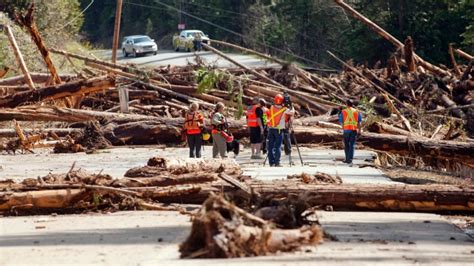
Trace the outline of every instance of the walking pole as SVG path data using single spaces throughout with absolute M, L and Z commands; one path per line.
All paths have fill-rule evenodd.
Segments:
M 291 132 L 289 130 L 291 129 L 288 129 L 288 134 L 290 134 L 290 137 L 288 138 L 285 137 L 285 142 L 290 141 L 290 144 L 287 143 L 286 145 L 289 145 L 291 147 L 291 139 Z M 288 156 L 289 154 L 289 162 L 290 168 L 293 164 L 292 158 L 291 153 L 292 155 L 291 151 L 291 148 L 290 149 Z M 286 150 L 285 146 L 284 149 Z
M 301 163 L 302 166 L 304 166 L 304 164 L 300 151 L 299 146 L 296 139 L 296 135 L 295 137 L 293 126 L 291 125 L 290 131 L 291 130 L 290 134 L 294 136 L 293 137 L 295 144 L 297 148 L 297 150 Z

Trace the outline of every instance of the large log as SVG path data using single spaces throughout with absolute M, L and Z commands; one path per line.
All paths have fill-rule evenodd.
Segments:
M 5 25 L 5 31 L 8 37 L 13 49 L 16 60 L 19 65 L 24 77 L 25 82 L 29 87 L 30 89 L 34 90 L 35 86 L 32 80 L 28 69 L 24 61 L 23 56 L 19 48 L 17 43 L 10 26 L 9 25 Z
M 298 195 L 304 194 L 307 201 L 311 206 L 321 206 L 331 205 L 335 210 L 348 209 L 382 210 L 399 211 L 474 211 L 474 187 L 470 187 L 443 185 L 360 185 L 356 184 L 340 185 L 314 185 L 272 184 L 267 183 L 259 185 L 257 184 L 251 186 L 253 190 L 259 193 L 263 197 L 275 197 L 284 196 L 289 194 Z
M 9 86 L 17 86 L 22 85 L 25 83 L 24 78 L 23 76 L 16 76 L 12 77 L 3 79 L 0 80 L 0 87 L 4 85 Z M 30 72 L 30 75 L 34 83 L 47 83 L 51 78 L 51 74 L 47 73 Z M 67 82 L 78 77 L 77 76 L 76 74 L 61 74 L 58 76 L 62 79 L 60 80 Z
M 467 187 L 450 185 L 402 185 L 358 184 L 322 185 L 302 184 L 286 181 L 259 182 L 247 183 L 252 191 L 259 194 L 261 198 L 279 198 L 289 197 L 297 199 L 300 203 L 304 202 L 310 206 L 318 206 L 323 209 L 327 206 L 331 206 L 335 210 L 356 210 L 418 212 L 436 212 L 451 211 L 474 212 L 474 186 Z M 217 193 L 223 190 L 230 197 L 239 196 L 238 188 L 230 186 L 219 186 L 213 187 L 209 186 L 204 188 L 198 193 L 185 197 L 173 197 L 161 198 L 159 202 L 177 202 L 199 204 L 203 203 L 211 193 Z
M 0 109 L 0 121 L 8 121 L 14 119 L 21 121 L 51 121 L 74 122 L 85 122 L 94 120 L 105 121 L 111 121 L 118 124 L 123 123 L 146 121 L 155 121 L 163 123 L 173 123 L 173 121 L 158 117 L 141 115 L 116 113 L 87 110 L 43 106 L 41 107 L 21 107 L 13 109 Z
M 42 133 L 47 134 L 54 134 L 60 137 L 62 137 L 70 134 L 77 133 L 81 131 L 81 129 L 71 128 L 45 128 L 43 129 L 23 129 L 24 133 L 29 135 L 40 134 Z M 17 137 L 17 133 L 16 133 L 15 129 L 0 129 L 0 138 L 8 138 Z
M 382 151 L 385 151 L 404 156 L 418 156 L 425 159 L 432 160 L 456 160 L 464 164 L 474 166 L 474 143 L 468 142 L 444 141 L 431 140 L 426 138 L 398 135 L 368 133 L 364 133 L 358 138 L 358 142 L 367 147 Z M 182 123 L 182 119 L 166 119 L 167 123 L 166 126 L 159 122 L 151 122 L 143 123 L 137 122 L 131 123 L 127 123 L 111 128 L 107 132 L 113 132 L 114 136 L 126 144 L 155 144 L 157 143 L 180 142 L 180 131 Z M 342 141 L 342 133 L 338 131 L 324 129 L 312 127 L 295 127 L 295 135 L 299 143 L 329 143 Z M 230 129 L 234 136 L 239 139 L 248 136 L 247 129 L 243 121 L 230 121 Z
M 464 164 L 474 166 L 474 143 L 468 142 L 446 141 L 432 140 L 424 138 L 385 134 L 378 134 L 366 132 L 359 136 L 357 141 L 365 146 L 376 150 L 385 151 L 404 156 L 418 156 L 425 159 L 432 160 L 438 160 L 442 159 L 447 160 L 457 161 Z M 295 135 L 299 143 L 322 143 L 342 141 L 342 132 L 315 128 L 297 127 L 295 130 Z
M 465 52 L 460 49 L 456 49 L 455 52 L 460 56 L 468 60 L 469 61 L 474 61 L 474 56 L 471 55 Z
M 72 207 L 72 203 L 75 203 L 77 198 L 81 196 L 85 191 L 81 189 L 63 189 L 61 190 L 45 190 L 13 193 L 9 192 L 0 193 L 0 211 L 12 211 L 16 208 L 21 209 L 28 209 L 32 208 L 39 209 L 55 209 L 68 207 Z
M 33 1 L 25 15 L 17 13 L 15 15 L 15 19 L 17 23 L 27 29 L 33 41 L 36 45 L 42 56 L 45 63 L 53 78 L 54 84 L 61 84 L 61 80 L 57 71 L 52 61 L 48 50 L 44 44 L 34 19 L 35 3 Z
M 0 107 L 8 107 L 12 108 L 27 103 L 34 103 L 49 99 L 58 99 L 72 96 L 89 94 L 101 91 L 115 86 L 114 80 L 106 76 L 102 76 L 86 80 L 81 80 L 63 84 L 61 85 L 50 86 L 35 90 L 20 92 L 13 95 L 0 98 Z
M 33 115 L 37 120 L 54 121 L 64 121 L 73 122 L 95 120 L 107 120 L 111 123 L 105 126 L 106 137 L 116 145 L 123 144 L 144 144 L 173 143 L 180 142 L 180 135 L 183 122 L 183 118 L 167 118 L 137 115 L 132 115 L 62 108 L 53 108 L 42 107 L 38 108 L 4 109 L 0 110 L 0 120 L 32 120 Z M 437 159 L 457 160 L 465 164 L 474 165 L 474 143 L 468 142 L 444 141 L 438 141 L 422 138 L 384 134 L 364 133 L 357 140 L 366 146 L 377 150 L 386 151 L 402 155 L 416 155 L 428 159 Z M 342 132 L 313 127 L 300 126 L 295 128 L 295 135 L 299 143 L 325 143 L 342 141 Z M 230 130 L 236 138 L 248 137 L 248 131 L 243 119 L 241 120 L 229 120 Z

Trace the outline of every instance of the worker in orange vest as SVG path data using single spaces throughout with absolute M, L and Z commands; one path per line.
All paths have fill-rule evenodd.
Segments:
M 344 145 L 345 157 L 344 163 L 350 164 L 348 166 L 353 166 L 353 161 L 355 149 L 357 135 L 359 135 L 361 131 L 361 127 L 362 115 L 358 110 L 353 107 L 354 103 L 350 99 L 346 101 L 346 107 L 340 112 L 339 117 L 339 122 L 342 124 L 343 130 Z
M 249 106 L 246 112 L 247 124 L 250 132 L 251 154 L 251 159 L 262 159 L 261 155 L 260 155 L 262 143 L 262 136 L 264 128 L 263 127 L 263 123 L 262 118 L 264 115 L 263 111 L 260 105 L 259 98 L 256 96 L 253 100 L 253 105 Z
M 270 166 L 280 167 L 281 147 L 283 139 L 283 130 L 285 127 L 285 115 L 292 116 L 294 115 L 294 110 L 284 106 L 284 98 L 282 94 L 277 94 L 274 99 L 274 104 L 270 108 L 270 116 L 268 119 L 268 157 Z
M 189 110 L 185 115 L 184 129 L 186 130 L 187 137 L 187 141 L 190 149 L 189 156 L 191 158 L 195 158 L 193 157 L 200 158 L 201 156 L 202 134 L 202 130 L 204 127 L 204 117 L 198 110 L 200 106 L 196 103 L 191 103 Z

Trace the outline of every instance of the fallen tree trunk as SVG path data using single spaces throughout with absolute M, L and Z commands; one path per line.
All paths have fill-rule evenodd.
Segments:
M 304 194 L 307 201 L 311 206 L 324 206 L 331 205 L 335 210 L 348 209 L 354 210 L 354 209 L 398 211 L 474 211 L 474 187 L 469 187 L 442 185 L 361 185 L 355 184 L 343 185 L 305 185 L 303 186 L 291 184 L 286 185 L 280 184 L 270 184 L 256 184 L 251 186 L 253 190 L 259 193 L 263 197 L 283 197 L 289 194 L 298 195 Z
M 156 187 L 173 186 L 187 184 L 195 184 L 212 182 L 217 180 L 217 174 L 213 173 L 203 172 L 196 173 L 183 174 L 176 176 L 170 175 L 154 177 L 125 178 L 119 179 L 112 183 L 113 186 L 128 187 Z M 165 173 L 160 173 L 161 176 Z
M 385 151 L 404 156 L 416 156 L 430 160 L 448 160 L 457 161 L 464 164 L 474 166 L 474 143 L 467 142 L 445 141 L 432 140 L 424 138 L 385 134 L 363 133 L 358 139 L 358 143 L 362 143 L 364 146 L 381 151 Z M 299 143 L 306 143 L 310 142 L 317 143 L 333 142 L 342 141 L 342 133 L 337 131 L 332 131 L 321 129 L 299 127 L 295 129 L 295 135 Z
M 64 108 L 51 108 L 42 107 L 38 108 L 0 109 L 0 120 L 27 120 L 64 121 L 73 122 L 95 120 L 106 120 L 110 122 L 102 129 L 105 133 L 105 137 L 115 145 L 132 144 L 143 144 L 174 143 L 181 142 L 180 138 L 183 122 L 183 118 L 167 118 L 137 115 L 131 115 Z M 366 146 L 377 150 L 386 151 L 405 156 L 416 155 L 428 159 L 435 159 L 458 160 L 464 164 L 474 165 L 474 144 L 467 142 L 445 141 L 437 141 L 421 138 L 383 134 L 364 133 L 357 140 Z M 295 127 L 295 133 L 298 143 L 325 143 L 342 141 L 342 132 L 314 127 Z M 229 120 L 230 130 L 237 139 L 249 136 L 245 120 Z
M 44 44 L 42 40 L 41 36 L 34 19 L 35 3 L 34 1 L 28 9 L 25 15 L 19 14 L 20 13 L 15 14 L 15 19 L 17 23 L 27 29 L 33 41 L 36 45 L 41 54 L 46 65 L 52 76 L 53 80 L 53 84 L 61 84 L 61 80 L 55 67 L 52 61 L 48 50 Z
M 60 137 L 63 137 L 70 134 L 80 132 L 81 130 L 82 129 L 70 128 L 46 128 L 42 129 L 23 129 L 24 133 L 29 135 L 45 133 L 43 134 L 54 134 Z M 16 133 L 15 129 L 0 129 L 0 138 L 8 138 L 17 137 L 17 133 Z
M 0 109 L 0 121 L 8 121 L 14 119 L 21 121 L 51 121 L 74 122 L 84 122 L 93 120 L 106 121 L 112 121 L 117 124 L 144 121 L 153 121 L 172 124 L 180 122 L 181 124 L 183 123 L 180 119 L 172 120 L 166 120 L 169 118 L 164 118 L 152 116 L 105 112 L 88 110 L 54 107 L 48 107 L 21 107 L 13 109 Z
M 14 76 L 9 78 L 3 79 L 0 80 L 0 87 L 1 85 L 10 86 L 19 86 L 24 84 L 25 83 L 24 78 L 24 76 Z M 34 83 L 47 83 L 51 78 L 51 74 L 47 73 L 30 72 L 30 76 Z M 78 76 L 74 74 L 60 74 L 59 76 L 63 81 L 67 82 L 73 79 L 76 79 Z
M 23 77 L 25 82 L 29 87 L 31 90 L 35 90 L 36 88 L 31 77 L 28 69 L 25 63 L 22 55 L 17 43 L 10 26 L 6 25 L 5 28 L 6 33 L 13 49 L 16 60 L 20 67 L 20 68 L 23 73 Z
M 89 94 L 105 90 L 115 86 L 115 81 L 105 75 L 101 77 L 93 78 L 92 79 L 76 81 L 60 85 L 50 86 L 39 89 L 16 93 L 16 94 L 0 98 L 0 107 L 8 107 L 12 108 L 27 103 L 34 103 L 49 99 L 58 99 L 72 96 Z
M 470 61 L 474 61 L 474 56 L 471 55 L 459 49 L 455 49 L 454 51 L 460 56 Z
M 368 128 L 370 132 L 381 133 L 392 134 L 397 135 L 401 135 L 408 136 L 415 135 L 408 131 L 397 127 L 379 122 L 374 122 L 368 126 Z
M 8 192 L 4 193 L 0 193 L 0 211 L 13 211 L 16 209 L 54 209 L 72 207 L 72 204 L 76 202 L 77 198 L 81 196 L 86 190 L 80 189 L 63 189 L 61 190 L 47 190 L 23 192 L 18 192 L 14 193 Z
M 260 182 L 247 183 L 251 190 L 260 195 L 262 199 L 275 198 L 281 199 L 287 197 L 303 202 L 310 206 L 317 206 L 322 209 L 329 206 L 338 211 L 347 210 L 422 212 L 434 212 L 453 211 L 474 212 L 474 186 L 467 187 L 448 185 L 404 185 L 340 184 L 336 185 L 326 184 L 322 185 L 304 184 L 299 184 L 292 181 L 282 181 Z M 200 192 L 185 198 L 178 198 L 182 203 L 202 204 L 212 193 L 217 193 L 223 190 L 230 197 L 239 197 L 239 189 L 231 186 L 209 187 L 203 188 Z M 160 198 L 160 202 L 178 202 L 177 198 Z
M 178 175 L 203 172 L 212 173 L 219 173 L 223 172 L 234 175 L 240 175 L 242 172 L 239 165 L 234 160 L 216 160 L 194 159 L 195 158 L 187 159 L 153 157 L 148 160 L 147 166 L 133 168 L 125 173 L 125 177 L 146 177 L 159 176 L 162 174 L 166 174 L 170 173 L 173 175 Z

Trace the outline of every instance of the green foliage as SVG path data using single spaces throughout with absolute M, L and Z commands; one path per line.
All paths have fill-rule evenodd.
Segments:
M 236 103 L 237 107 L 237 111 L 234 115 L 235 118 L 240 119 L 244 113 L 243 100 L 243 88 L 242 81 L 239 79 L 235 80 L 233 75 L 224 71 L 216 69 L 209 70 L 205 68 L 201 68 L 194 72 L 195 79 L 198 84 L 197 90 L 196 92 L 200 94 L 208 92 L 214 89 L 226 89 L 232 101 Z
M 47 47 L 55 47 L 63 49 L 67 47 L 79 47 L 76 41 L 80 38 L 76 37 L 82 26 L 83 20 L 80 7 L 79 0 L 49 0 L 47 1 L 35 1 L 36 5 L 34 16 L 36 24 Z M 32 1 L 30 0 L 2 0 L 0 3 L 0 23 L 11 25 L 15 37 L 28 67 L 30 71 L 45 71 L 46 67 L 36 47 L 32 42 L 28 33 L 13 22 L 14 12 L 25 12 Z M 4 34 L 0 34 L 0 68 L 4 65 L 11 67 L 13 70 L 9 75 L 13 75 L 19 72 L 8 38 Z M 68 66 L 58 70 L 67 72 L 71 71 Z M 55 55 L 52 60 L 55 61 Z
M 218 84 L 223 81 L 225 77 L 224 76 L 223 72 L 218 70 L 209 70 L 209 71 L 204 68 L 201 68 L 196 71 L 195 72 L 195 77 L 196 81 L 198 84 L 197 93 L 201 94 L 209 91 L 218 87 Z

